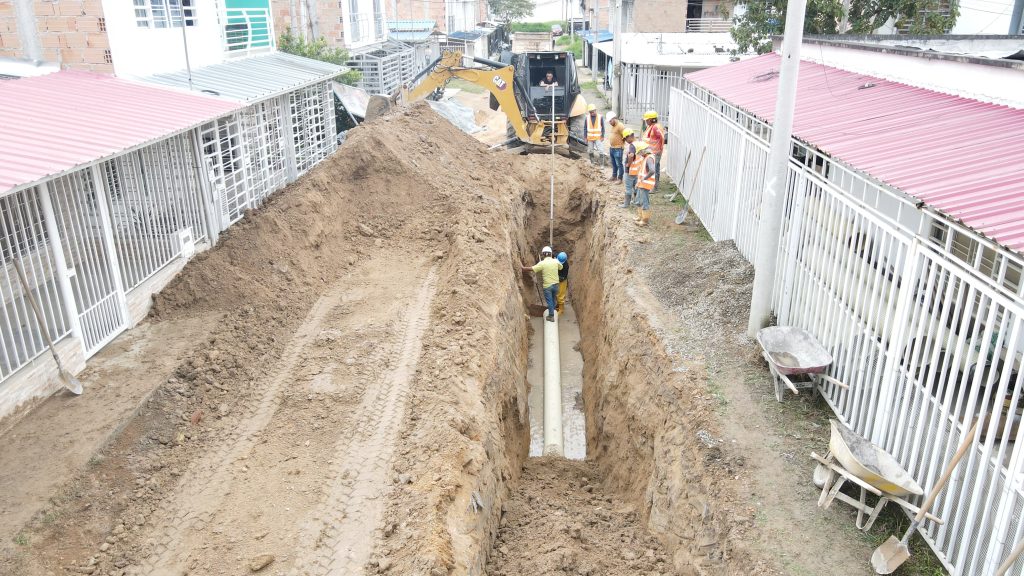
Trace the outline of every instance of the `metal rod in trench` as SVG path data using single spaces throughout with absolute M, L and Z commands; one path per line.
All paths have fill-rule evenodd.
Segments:
M 552 95 L 552 119 L 550 135 L 551 143 L 550 191 L 549 204 L 549 246 L 553 245 L 554 200 L 555 159 L 555 132 L 556 128 L 555 105 L 555 98 L 556 90 L 554 86 L 551 87 Z

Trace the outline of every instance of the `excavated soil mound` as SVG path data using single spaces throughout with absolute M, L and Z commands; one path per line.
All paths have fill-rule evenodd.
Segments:
M 487 573 L 493 576 L 509 576 L 558 574 L 616 576 L 659 575 L 672 572 L 671 561 L 656 538 L 642 528 L 642 513 L 602 488 L 604 480 L 595 463 L 544 457 L 527 461 L 520 480 L 521 484 L 502 517 L 502 526 L 495 543 L 496 552 L 489 563 Z

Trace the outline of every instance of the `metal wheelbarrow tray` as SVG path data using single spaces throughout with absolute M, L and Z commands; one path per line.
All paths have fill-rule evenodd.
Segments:
M 816 385 L 822 382 L 829 382 L 847 390 L 846 385 L 824 374 L 833 361 L 828 351 L 808 332 L 800 328 L 775 326 L 764 328 L 758 332 L 756 339 L 762 349 L 762 354 L 768 364 L 774 380 L 776 399 L 781 402 L 786 388 L 796 394 L 802 389 L 815 389 Z M 803 376 L 795 381 L 793 376 Z

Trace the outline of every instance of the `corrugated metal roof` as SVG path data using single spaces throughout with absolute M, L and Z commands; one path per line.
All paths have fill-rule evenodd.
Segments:
M 597 31 L 597 43 L 613 41 L 613 33 L 606 29 L 601 29 Z M 594 41 L 594 33 L 589 30 L 578 33 L 584 42 L 593 43 Z
M 330 79 L 346 71 L 346 67 L 281 52 L 273 52 L 194 69 L 191 74 L 193 91 L 216 95 L 248 103 L 280 95 L 308 85 Z M 189 88 L 188 73 L 183 71 L 146 77 L 145 82 L 185 89 Z
M 166 137 L 232 112 L 241 106 L 232 102 L 200 95 L 192 95 L 86 72 L 65 71 L 42 76 L 0 82 L 0 196 L 13 191 L 119 153 Z
M 915 198 L 1016 251 L 1024 251 L 1024 165 L 1018 152 L 1024 139 L 1024 110 L 944 94 L 805 61 L 800 66 L 793 134 L 805 142 Z M 772 53 L 754 59 L 687 74 L 688 79 L 763 120 L 773 120 L 780 56 Z
M 389 31 L 389 38 L 395 40 L 402 42 L 421 42 L 429 39 L 432 35 L 432 30 L 421 30 L 419 31 Z
M 490 31 L 478 30 L 474 30 L 470 31 L 457 31 L 448 33 L 448 37 L 463 40 L 475 40 L 483 36 L 490 34 Z
M 422 19 L 420 20 L 389 20 L 388 23 L 389 31 L 393 32 L 400 31 L 420 31 L 424 30 L 431 31 L 435 28 L 435 20 Z

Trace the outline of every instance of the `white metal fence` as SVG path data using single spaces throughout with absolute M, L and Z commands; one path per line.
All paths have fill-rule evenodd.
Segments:
M 173 262 L 192 255 L 195 245 L 207 243 L 251 209 L 258 208 L 268 196 L 308 170 L 337 148 L 332 96 L 328 83 L 320 83 L 253 104 L 245 109 L 197 128 L 0 198 L 0 395 L 6 394 L 3 384 L 19 370 L 47 349 L 13 265 L 16 259 L 24 264 L 30 290 L 40 304 L 49 331 L 55 342 L 74 335 L 85 358 L 93 354 L 131 324 L 127 297 L 155 289 L 147 281 Z
M 953 575 L 990 575 L 1024 532 L 1024 456 L 1021 445 L 1024 333 L 1024 299 L 1021 256 L 998 247 L 976 233 L 917 205 L 882 185 L 794 140 L 787 187 L 785 215 L 773 305 L 780 323 L 809 329 L 834 354 L 833 375 L 850 386 L 848 392 L 833 386 L 825 388 L 824 397 L 840 419 L 894 455 L 923 486 L 930 487 L 975 419 L 981 419 L 980 435 L 934 508 L 945 524 L 927 523 L 921 532 Z M 733 239 L 747 260 L 753 259 L 770 127 L 692 84 L 684 90 L 673 89 L 671 108 L 678 121 L 670 125 L 669 167 L 680 171 L 687 153 L 691 154 L 691 172 L 702 150 L 707 150 L 697 190 L 685 192 L 715 240 Z M 1017 561 L 1010 574 L 1024 574 L 1024 561 Z
M 716 18 L 687 18 L 685 22 L 685 32 L 711 33 L 726 33 L 730 31 L 733 25 L 731 19 L 724 19 L 720 17 Z
M 682 87 L 684 80 L 684 70 L 677 68 L 662 68 L 655 66 L 623 63 L 620 68 L 622 76 L 621 85 L 622 109 L 619 113 L 625 123 L 639 124 L 645 111 L 652 109 L 657 110 L 662 115 L 660 119 L 662 123 L 669 123 L 671 116 L 671 110 L 669 105 L 671 89 Z

